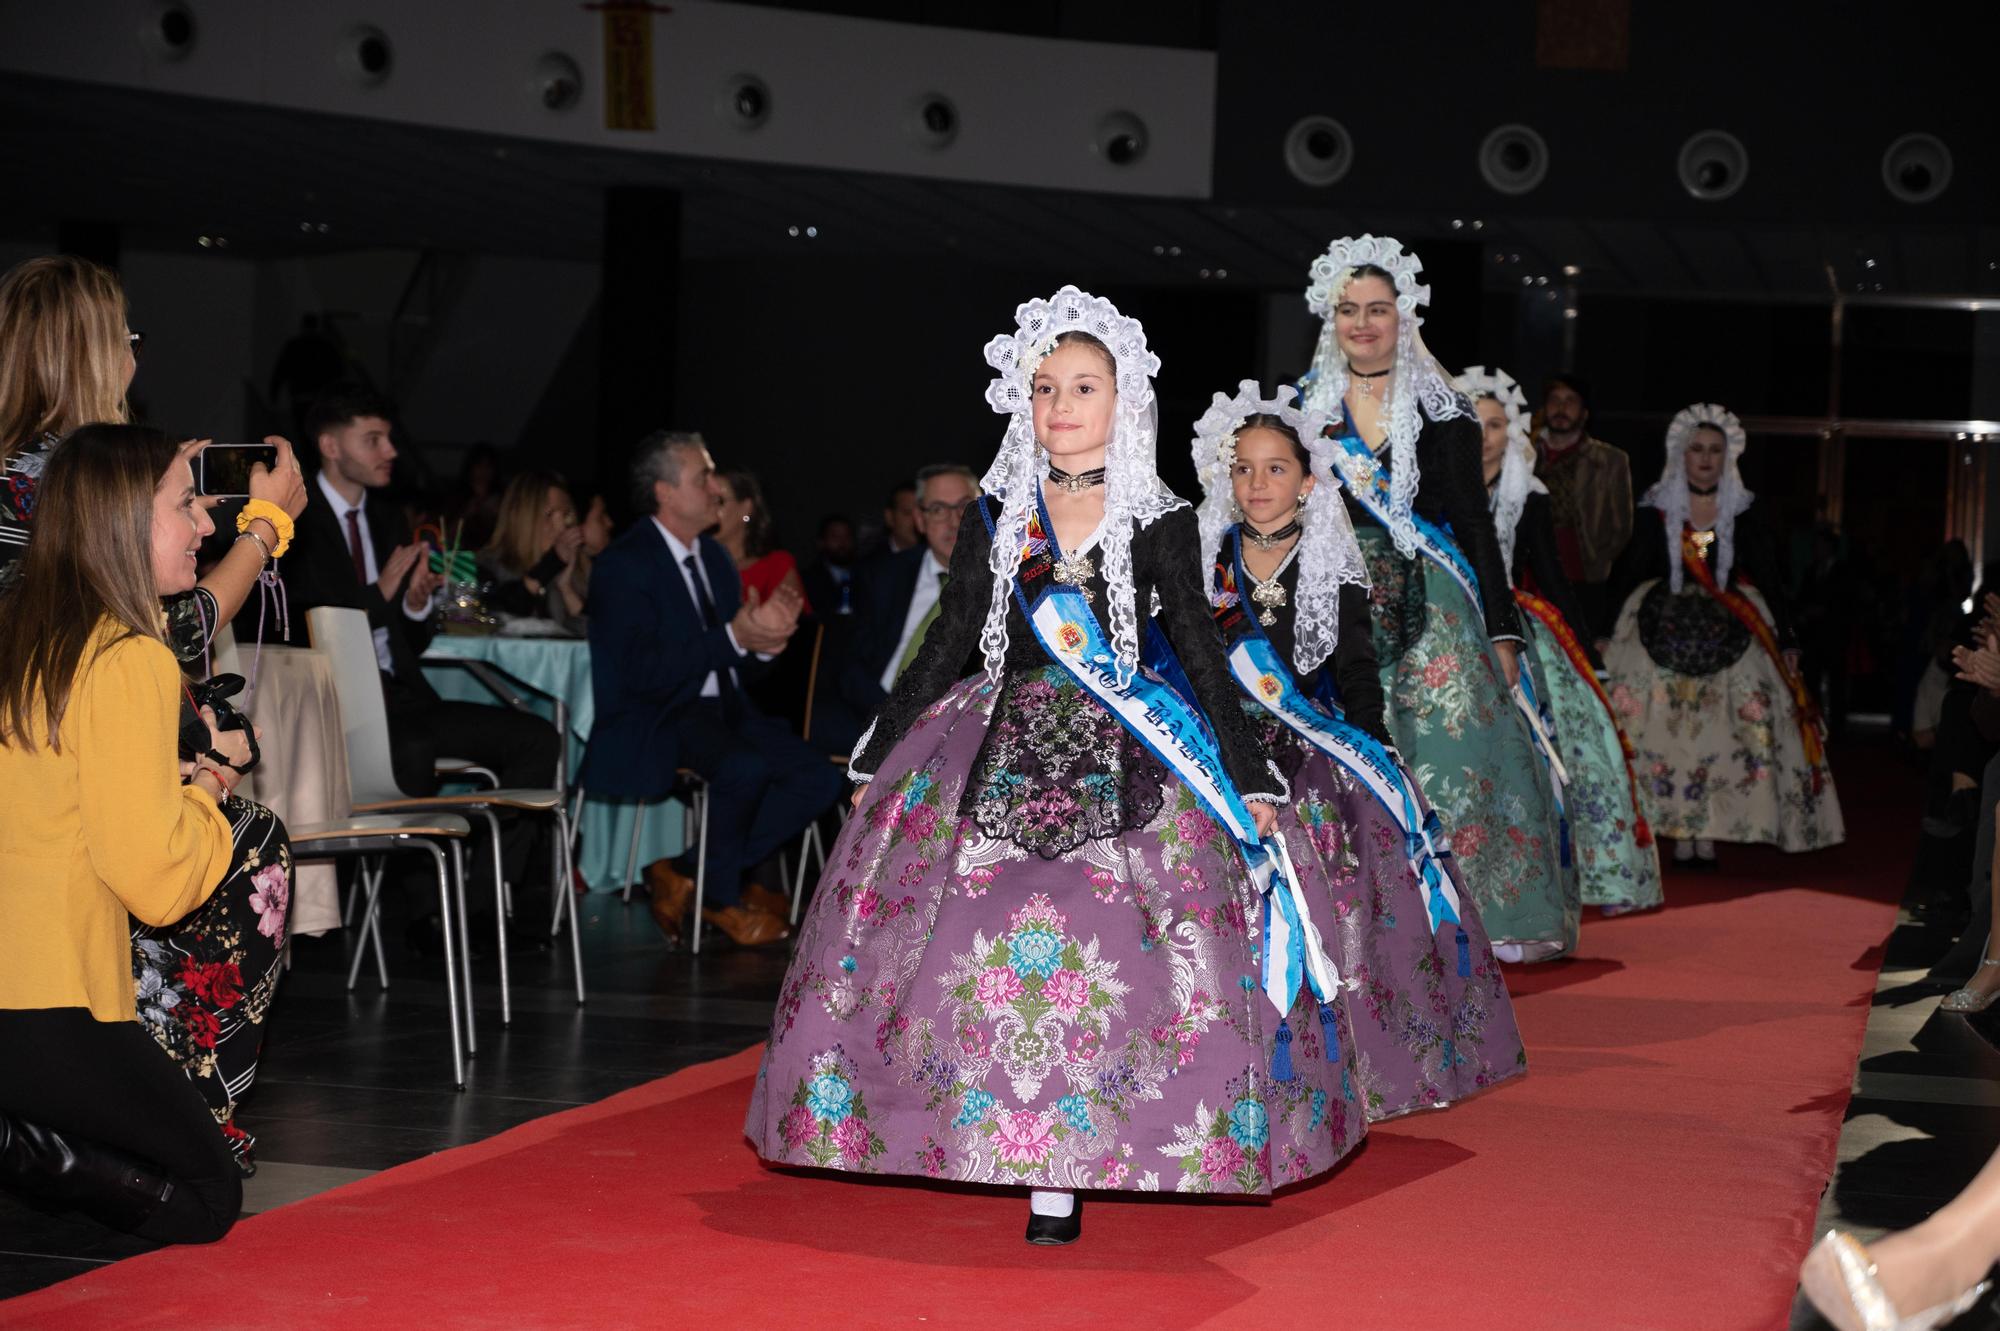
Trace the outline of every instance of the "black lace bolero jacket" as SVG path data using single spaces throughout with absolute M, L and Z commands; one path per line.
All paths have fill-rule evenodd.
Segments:
M 1217 737 L 1225 770 L 1243 797 L 1283 801 L 1289 794 L 1246 719 L 1198 578 L 1201 561 L 1197 523 L 1192 509 L 1178 508 L 1135 533 L 1132 554 L 1137 608 L 1142 635 L 1153 596 L 1158 595 L 1158 618 Z M 852 759 L 850 775 L 869 780 L 918 716 L 960 680 L 984 667 L 978 647 L 994 583 L 988 560 L 991 542 L 980 508 L 996 500 L 983 499 L 966 506 L 937 618 L 926 632 L 920 650 L 880 708 Z M 1051 665 L 1015 598 L 1010 601 L 1005 669 L 1007 675 Z M 1099 558 L 1096 572 L 1087 584 L 1108 637 L 1107 591 Z
M 1736 516 L 1734 534 L 1735 554 L 1732 569 L 1731 590 L 1744 580 L 1756 588 L 1771 610 L 1773 630 L 1782 649 L 1796 648 L 1797 641 L 1774 538 L 1754 507 Z M 1648 504 L 1638 507 L 1630 540 L 1616 562 L 1608 586 L 1612 594 L 1606 598 L 1606 623 L 1601 626 L 1602 636 L 1610 636 L 1626 601 L 1637 587 L 1651 579 L 1664 579 L 1669 573 L 1662 513 Z M 1713 571 L 1719 548 L 1712 544 L 1706 561 Z M 1684 577 L 1683 590 L 1700 592 L 1698 586 Z
M 1488 637 L 1519 639 L 1522 631 L 1491 518 L 1482 466 L 1478 425 L 1468 406 L 1466 415 L 1437 422 L 1424 415 L 1416 447 L 1419 481 L 1413 509 L 1426 519 L 1447 524 L 1478 578 Z M 1375 521 L 1343 486 L 1351 517 L 1356 524 Z M 1380 455 L 1384 466 L 1390 464 L 1387 449 Z
M 1332 658 L 1307 674 L 1297 670 L 1295 627 L 1299 575 L 1298 560 L 1291 561 L 1278 576 L 1286 592 L 1286 604 L 1274 610 L 1275 624 L 1260 627 L 1279 657 L 1291 669 L 1301 690 L 1310 698 L 1315 696 L 1323 676 L 1331 669 L 1346 720 L 1388 747 L 1395 743 L 1386 730 L 1384 715 L 1385 701 L 1373 639 L 1373 619 L 1369 591 L 1352 583 L 1341 586 L 1338 638 Z M 1245 599 L 1237 613 L 1255 616 L 1259 609 L 1247 601 L 1248 587 L 1242 589 Z M 1225 538 L 1223 554 L 1232 554 L 1238 537 L 1233 532 Z M 1235 640 L 1226 624 L 1222 631 L 1229 642 Z

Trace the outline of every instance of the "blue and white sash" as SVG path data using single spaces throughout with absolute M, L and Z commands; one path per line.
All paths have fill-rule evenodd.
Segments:
M 1386 529 L 1391 529 L 1389 480 L 1379 459 L 1356 434 L 1347 433 L 1334 440 L 1343 451 L 1337 462 L 1346 489 Z M 1413 511 L 1410 515 L 1420 552 L 1457 582 L 1470 602 L 1471 611 L 1483 621 L 1484 611 L 1477 575 L 1458 544 L 1445 529 Z M 1521 682 L 1511 689 L 1512 698 L 1529 731 L 1533 745 L 1548 766 L 1559 812 L 1568 778 L 1553 741 L 1553 717 L 1541 706 L 1529 673 L 1526 652 L 1518 656 Z
M 1334 441 L 1344 452 L 1336 461 L 1346 489 L 1385 530 L 1393 530 L 1389 479 L 1379 459 L 1357 435 L 1341 434 Z M 1484 615 L 1477 574 L 1446 529 L 1413 511 L 1409 514 L 1420 552 L 1459 583 L 1477 613 Z
M 1308 701 L 1266 637 L 1246 634 L 1232 646 L 1228 658 L 1230 669 L 1244 691 L 1296 734 L 1356 777 L 1381 805 L 1404 836 L 1405 856 L 1423 888 L 1430 931 L 1435 932 L 1446 923 L 1461 924 L 1460 898 L 1443 862 L 1450 857 L 1449 842 L 1435 810 L 1420 810 L 1410 779 L 1381 744 L 1343 719 L 1329 715 Z
M 1282 1019 L 1289 1013 L 1303 983 L 1323 1005 L 1334 1002 L 1340 977 L 1310 916 L 1310 907 L 1282 836 L 1260 840 L 1246 807 L 1224 772 L 1216 745 L 1197 712 L 1167 684 L 1138 671 L 1125 685 L 1118 682 L 1114 651 L 1081 591 L 1065 586 L 1048 586 L 1029 609 L 1018 578 L 1014 585 L 1032 629 L 1050 659 L 1069 674 L 1191 789 L 1207 811 L 1233 836 L 1248 865 L 1253 882 L 1265 900 L 1262 988 Z

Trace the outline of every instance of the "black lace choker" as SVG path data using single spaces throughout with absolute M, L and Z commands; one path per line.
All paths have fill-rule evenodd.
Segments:
M 1246 522 L 1242 526 L 1243 535 L 1261 550 L 1270 550 L 1280 543 L 1300 533 L 1302 527 L 1299 519 L 1295 517 L 1274 532 L 1266 533 L 1260 532 Z
M 1691 495 L 1703 497 L 1713 496 L 1717 494 L 1719 487 L 1719 483 L 1705 488 L 1700 488 L 1690 483 L 1688 488 Z
M 1350 366 L 1350 374 L 1354 377 L 1364 379 L 1374 379 L 1383 377 L 1391 373 L 1394 368 L 1393 364 L 1383 369 L 1372 372 L 1364 372 L 1354 369 Z
M 1073 475 L 1050 463 L 1047 473 L 1047 480 L 1072 495 L 1079 494 L 1089 488 L 1105 484 L 1107 470 L 1101 466 Z

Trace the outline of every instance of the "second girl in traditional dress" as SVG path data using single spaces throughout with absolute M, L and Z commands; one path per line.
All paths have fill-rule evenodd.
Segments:
M 1774 844 L 1788 851 L 1816 849 L 1844 841 L 1844 826 L 1818 718 L 1797 670 L 1771 543 L 1746 514 L 1755 497 L 1745 489 L 1737 465 L 1748 441 L 1737 417 L 1719 404 L 1697 404 L 1679 411 L 1668 428 L 1662 478 L 1644 495 L 1632 538 L 1612 578 L 1622 606 L 1606 656 L 1614 702 L 1634 745 L 1642 792 L 1654 833 L 1676 839 L 1675 861 L 1695 867 L 1714 867 L 1716 841 Z
M 1547 770 L 1509 693 L 1518 672 L 1521 631 L 1485 500 L 1473 411 L 1420 339 L 1418 307 L 1429 302 L 1429 288 L 1418 281 L 1422 263 L 1393 239 L 1365 236 L 1338 240 L 1312 266 L 1307 305 L 1324 320 L 1306 404 L 1330 416 L 1341 474 L 1370 573 L 1375 642 L 1387 696 L 1387 728 L 1449 831 L 1457 868 L 1503 961 L 1542 961 L 1575 948 L 1580 916 L 1579 892 Z
M 1533 474 L 1534 460 L 1525 397 L 1516 381 L 1503 371 L 1474 366 L 1460 373 L 1459 382 L 1471 399 L 1481 427 L 1482 464 L 1504 566 L 1512 580 L 1527 645 L 1526 656 L 1541 702 L 1551 717 L 1550 737 L 1564 767 L 1564 801 L 1583 902 L 1614 914 L 1658 907 L 1663 901 L 1657 848 L 1642 811 L 1625 737 L 1618 727 L 1589 639 L 1592 628 L 1561 565 L 1548 490 Z
M 959 534 L 938 617 L 852 757 L 858 810 L 833 846 L 780 998 L 745 1129 L 765 1158 L 783 1163 L 1031 1188 L 1030 1242 L 1067 1242 L 1077 1236 L 1082 1189 L 1261 1194 L 1332 1168 L 1366 1132 L 1345 1019 L 1299 902 L 1259 897 L 1238 845 L 1269 831 L 1287 792 L 1238 705 L 1199 579 L 1196 517 L 1155 475 L 1154 357 L 1139 326 L 1105 300 L 1069 288 L 1018 308 L 1016 329 L 988 344 L 989 403 L 1010 417 L 1004 443 Z M 1157 619 L 1220 743 L 1219 761 L 1180 697 L 1141 664 Z
M 1290 386 L 1266 400 L 1254 381 L 1244 381 L 1233 398 L 1218 394 L 1195 428 L 1194 462 L 1207 494 L 1198 514 L 1211 598 L 1246 713 L 1292 789 L 1293 804 L 1279 819 L 1293 862 L 1313 893 L 1335 903 L 1326 941 L 1349 988 L 1346 1006 L 1357 1047 L 1360 1088 L 1371 1121 L 1450 1102 L 1524 1071 L 1525 1057 L 1502 975 L 1472 901 L 1460 895 L 1434 819 L 1415 782 L 1401 767 L 1386 729 L 1363 559 L 1329 464 L 1322 414 L 1297 411 Z M 1322 454 L 1315 468 L 1306 444 Z

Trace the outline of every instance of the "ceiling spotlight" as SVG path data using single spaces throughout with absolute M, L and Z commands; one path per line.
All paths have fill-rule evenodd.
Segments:
M 1132 166 L 1144 157 L 1149 145 L 1149 134 L 1145 124 L 1138 116 L 1126 111 L 1117 111 L 1105 117 L 1099 124 L 1093 138 L 1093 149 L 1113 166 L 1123 168 Z
M 911 103 L 907 118 L 907 129 L 920 145 L 932 149 L 941 149 L 954 142 L 959 126 L 959 114 L 953 102 L 941 93 L 927 93 L 921 95 Z
M 1451 226 L 1453 230 L 1462 230 L 1465 224 L 1463 219 L 1452 219 Z
M 1211 277 L 1211 270 L 1207 268 L 1203 268 L 1199 270 L 1199 276 L 1204 279 Z
M 805 234 L 807 238 L 816 238 L 818 234 L 816 226 L 809 225 L 805 229 Z
M 1171 257 L 1180 257 L 1182 250 L 1178 245 L 1172 245 L 1168 247 L 1168 255 Z
M 1567 264 L 1562 267 L 1562 272 L 1565 277 L 1574 277 L 1579 276 L 1582 270 L 1578 265 L 1571 264 Z
M 1283 145 L 1283 156 L 1288 170 L 1295 179 L 1307 185 L 1323 187 L 1337 183 L 1349 172 L 1354 158 L 1354 148 L 1351 134 L 1340 122 L 1326 115 L 1317 114 L 1306 116 L 1294 122 L 1287 132 Z
M 1494 129 L 1483 140 L 1478 151 L 1478 168 L 1482 177 L 1490 187 L 1504 194 L 1517 195 L 1528 193 L 1541 184 L 1549 169 L 1549 154 L 1546 142 L 1537 131 L 1523 124 L 1507 124 Z
M 788 235 L 795 238 L 800 235 L 800 227 L 793 225 L 787 228 Z
M 1876 262 L 1873 258 L 1868 258 L 1863 261 L 1865 268 L 1872 269 L 1876 267 Z
M 1953 164 L 1949 147 L 1934 135 L 1915 133 L 1904 135 L 1893 142 L 1884 153 L 1880 167 L 1884 186 L 1895 199 L 1906 203 L 1926 203 L 1940 196 L 1951 183 Z
M 569 110 L 579 103 L 584 83 L 583 74 L 574 59 L 564 53 L 551 51 L 540 57 L 532 68 L 529 80 L 529 92 L 547 110 L 557 112 Z
M 351 28 L 344 34 L 337 56 L 338 63 L 354 81 L 364 86 L 377 86 L 389 79 L 393 66 L 393 48 L 387 36 L 378 28 L 362 25 Z
M 1538 275 L 1535 280 L 1537 285 L 1542 286 L 1546 286 L 1548 283 L 1548 278 L 1544 275 Z
M 190 54 L 194 48 L 198 32 L 194 16 L 187 4 L 171 1 L 159 4 L 152 17 L 152 21 L 143 31 L 145 41 L 157 55 L 168 60 L 180 60 Z
M 1216 271 L 1216 277 L 1219 279 L 1226 279 L 1228 275 L 1227 270 L 1219 267 Z
M 1723 130 L 1707 130 L 1696 133 L 1684 142 L 1677 159 L 1677 175 L 1685 191 L 1698 200 L 1716 201 L 1728 198 L 1739 190 L 1747 176 L 1748 164 L 1747 150 L 1739 139 Z
M 746 131 L 762 127 L 770 118 L 772 103 L 770 90 L 763 80 L 750 73 L 740 73 L 726 80 L 716 99 L 715 108 L 718 115 L 726 122 Z

